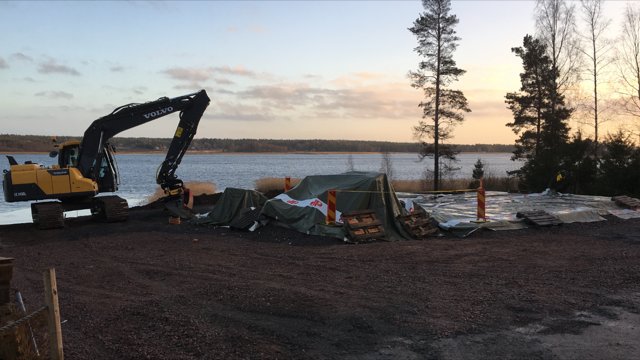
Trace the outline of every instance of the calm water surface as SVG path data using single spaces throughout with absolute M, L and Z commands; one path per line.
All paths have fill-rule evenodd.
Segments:
M 228 187 L 233 187 L 251 189 L 255 187 L 255 180 L 266 177 L 281 177 L 290 176 L 296 178 L 302 178 L 309 175 L 339 174 L 348 170 L 349 154 L 199 154 L 185 156 L 177 172 L 182 181 L 202 181 L 214 183 L 219 192 Z M 117 159 L 121 177 L 121 184 L 118 194 L 135 204 L 156 191 L 155 176 L 157 168 L 164 159 L 164 155 L 154 154 L 119 154 Z M 471 178 L 473 165 L 479 157 L 485 164 L 485 173 L 503 177 L 507 171 L 519 168 L 521 164 L 510 160 L 511 153 L 465 153 L 458 155 L 459 161 L 456 166 L 462 168 L 452 176 L 460 178 Z M 426 169 L 433 169 L 433 161 L 428 159 L 420 162 L 416 154 L 403 153 L 391 155 L 393 174 L 394 179 L 422 179 Z M 351 154 L 355 171 L 379 171 L 382 163 L 382 154 Z M 19 154 L 14 156 L 19 163 L 30 160 L 47 166 L 55 162 L 45 154 Z M 28 208 L 30 203 L 6 203 L 3 198 L 0 202 L 0 213 Z M 0 154 L 0 168 L 8 169 L 9 165 L 4 154 Z

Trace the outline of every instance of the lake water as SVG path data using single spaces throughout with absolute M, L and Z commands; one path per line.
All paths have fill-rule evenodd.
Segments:
M 177 173 L 183 181 L 201 181 L 214 183 L 219 192 L 228 187 L 254 189 L 256 180 L 266 177 L 282 178 L 288 176 L 295 178 L 302 178 L 309 175 L 339 174 L 348 170 L 349 157 L 351 156 L 355 171 L 379 171 L 382 163 L 382 154 L 207 154 L 185 155 Z M 127 199 L 131 205 L 137 205 L 156 190 L 155 176 L 157 168 L 164 159 L 164 155 L 156 154 L 119 154 L 117 160 L 121 177 L 121 183 L 118 195 Z M 506 175 L 506 171 L 518 169 L 522 164 L 510 160 L 511 153 L 464 153 L 458 155 L 459 161 L 456 166 L 462 168 L 452 177 L 471 178 L 473 166 L 477 159 L 481 159 L 485 165 L 485 174 L 500 176 Z M 390 154 L 394 179 L 422 179 L 426 168 L 433 169 L 433 161 L 428 159 L 421 162 L 415 153 Z M 19 154 L 14 156 L 20 164 L 28 160 L 48 166 L 55 161 L 45 154 Z M 30 202 L 6 203 L 3 198 L 0 202 L 0 214 L 29 208 Z M 0 168 L 8 169 L 9 165 L 4 154 L 0 154 Z

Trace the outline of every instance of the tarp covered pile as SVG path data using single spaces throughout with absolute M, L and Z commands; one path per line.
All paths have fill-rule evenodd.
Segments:
M 230 226 L 245 229 L 255 228 L 257 225 L 257 216 L 252 216 L 251 211 L 262 208 L 268 199 L 262 194 L 256 191 L 233 188 L 226 188 L 213 210 L 204 216 L 196 219 L 195 223 L 222 226 Z M 245 219 L 250 216 L 252 219 Z
M 400 223 L 396 220 L 397 216 L 406 213 L 385 174 L 369 172 L 349 172 L 344 174 L 307 176 L 294 188 L 268 201 L 261 193 L 251 190 L 227 188 L 211 213 L 197 220 L 198 223 L 234 227 L 234 223 L 245 224 L 249 222 L 246 218 L 251 217 L 250 208 L 262 208 L 259 217 L 261 223 L 271 221 L 281 226 L 293 229 L 306 234 L 328 236 L 346 239 L 346 233 L 340 217 L 344 213 L 365 210 L 373 210 L 384 228 L 386 240 L 395 240 L 410 239 L 409 235 L 403 230 Z M 336 225 L 326 225 L 328 190 L 336 190 Z M 257 213 L 254 220 L 258 220 Z
M 268 218 L 276 220 L 278 224 L 307 234 L 329 236 L 345 238 L 346 234 L 343 226 L 333 226 L 325 225 L 327 210 L 327 198 L 329 190 L 336 190 L 336 222 L 341 223 L 341 214 L 361 210 L 373 210 L 385 229 L 386 240 L 401 240 L 410 238 L 395 218 L 402 214 L 404 210 L 385 174 L 370 172 L 349 172 L 344 174 L 334 175 L 319 175 L 306 177 L 294 188 L 266 202 L 261 214 Z

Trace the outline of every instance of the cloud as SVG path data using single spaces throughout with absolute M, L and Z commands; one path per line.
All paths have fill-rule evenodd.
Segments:
M 331 84 L 340 87 L 347 87 L 360 86 L 364 84 L 383 80 L 385 76 L 384 74 L 371 72 L 357 72 L 338 77 L 338 78 L 331 80 Z
M 9 66 L 7 62 L 2 58 L 0 56 L 0 69 L 5 69 L 9 68 Z
M 224 78 L 216 78 L 212 79 L 218 84 L 221 85 L 231 85 L 235 84 L 234 82 L 228 79 Z
M 276 119 L 270 112 L 269 110 L 263 107 L 249 105 L 236 102 L 223 102 L 217 101 L 214 105 L 216 111 L 211 111 L 204 114 L 203 118 L 211 120 L 224 120 L 237 121 L 260 122 L 265 122 L 272 121 Z
M 388 119 L 411 118 L 418 115 L 417 105 L 419 99 L 406 84 L 394 83 L 383 83 L 378 86 L 346 87 L 336 88 L 314 87 L 301 83 L 286 83 L 262 86 L 254 86 L 235 93 L 239 99 L 254 103 L 258 102 L 264 106 L 270 111 L 294 111 L 304 113 L 309 117 L 326 118 L 371 118 Z
M 227 32 L 235 33 L 239 31 L 239 29 L 238 28 L 234 26 L 227 27 Z
M 22 61 L 32 62 L 34 60 L 29 56 L 24 54 L 24 53 L 19 52 L 11 55 L 11 59 L 15 60 Z
M 230 75 L 249 77 L 254 78 L 257 76 L 255 72 L 248 70 L 241 66 L 232 67 L 228 66 L 223 66 L 219 67 L 215 67 L 211 68 L 212 71 L 219 74 Z
M 306 79 L 313 80 L 317 80 L 322 79 L 322 77 L 321 75 L 313 74 L 305 74 L 302 76 Z
M 249 27 L 249 31 L 253 33 L 265 33 L 267 32 L 266 28 L 263 27 L 259 25 L 253 25 Z
M 232 91 L 225 89 L 216 89 L 210 92 L 213 93 L 225 95 L 233 95 L 237 94 L 233 91 Z
M 185 68 L 175 67 L 162 71 L 170 77 L 176 80 L 185 81 L 190 81 L 194 82 L 205 81 L 211 78 L 212 74 L 212 68 Z
M 133 88 L 132 87 L 132 92 L 137 95 L 141 95 L 145 93 L 148 89 L 147 87 L 143 86 L 138 86 Z
M 184 90 L 190 93 L 198 91 L 202 89 L 206 90 L 207 92 L 212 93 L 214 92 L 214 89 L 210 87 L 204 86 L 198 83 L 193 82 L 189 83 L 176 85 L 172 88 L 179 90 Z
M 120 72 L 124 71 L 125 68 L 123 66 L 119 65 L 111 66 L 109 70 L 112 72 Z
M 62 91 L 42 91 L 44 92 L 39 92 L 33 95 L 36 95 L 34 96 L 45 97 L 51 99 L 72 99 L 73 95 L 69 93 Z
M 45 63 L 42 63 L 39 65 L 38 72 L 44 74 L 56 74 L 54 73 L 76 76 L 82 75 L 75 69 L 64 65 L 57 64 L 55 60 L 49 60 Z
M 239 112 L 235 113 L 219 113 L 207 114 L 202 117 L 210 120 L 221 120 L 234 121 L 263 122 L 272 121 L 275 119 L 269 115 L 258 113 L 248 113 Z
M 24 80 L 22 81 L 34 83 L 37 81 L 31 77 L 25 77 L 21 79 Z

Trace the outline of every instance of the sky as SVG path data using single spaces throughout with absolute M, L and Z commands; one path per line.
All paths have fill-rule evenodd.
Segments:
M 421 1 L 198 1 L 192 2 L 112 1 L 30 1 L 14 2 L 0 1 L 0 133 L 80 136 L 92 121 L 125 104 L 147 102 L 164 96 L 175 97 L 205 89 L 212 100 L 201 121 L 197 138 L 341 139 L 395 141 L 414 141 L 412 128 L 421 120 L 421 92 L 411 87 L 406 73 L 416 68 L 420 58 L 413 50 L 418 42 L 408 29 L 423 10 Z M 451 12 L 460 18 L 456 30 L 461 39 L 454 57 L 459 67 L 468 71 L 454 86 L 465 93 L 472 111 L 455 131 L 451 143 L 513 143 L 516 136 L 504 125 L 512 119 L 504 101 L 505 93 L 519 89 L 521 62 L 509 49 L 521 45 L 524 35 L 534 33 L 534 1 L 453 1 Z M 178 118 L 174 114 L 124 132 L 118 136 L 172 137 Z M 618 19 L 625 1 L 605 1 L 605 14 L 613 18 L 612 37 L 619 29 Z

